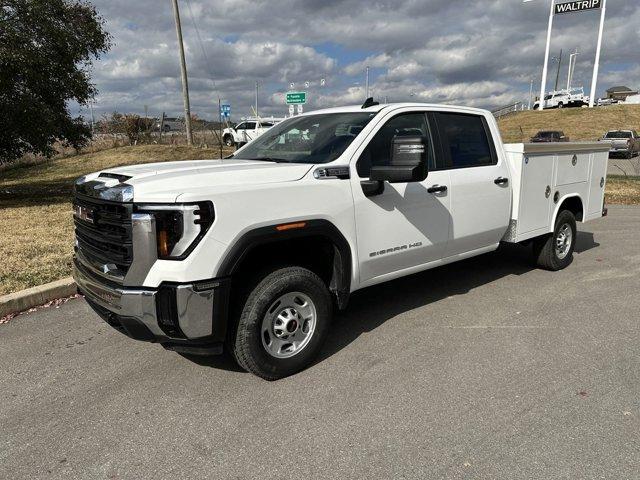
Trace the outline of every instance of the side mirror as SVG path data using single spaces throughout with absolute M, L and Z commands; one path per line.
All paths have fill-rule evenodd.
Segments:
M 386 181 L 393 183 L 420 182 L 427 178 L 428 172 L 427 158 L 428 144 L 426 137 L 420 136 L 403 136 L 399 137 L 394 137 L 392 141 L 391 154 L 389 165 L 372 166 L 370 172 L 370 180 L 381 182 Z

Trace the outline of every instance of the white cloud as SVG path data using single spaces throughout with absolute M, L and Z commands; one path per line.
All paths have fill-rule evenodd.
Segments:
M 373 3 L 360 0 L 250 0 L 180 0 L 193 110 L 207 117 L 214 117 L 218 94 L 231 103 L 235 114 L 248 114 L 253 101 L 255 80 L 261 81 L 261 112 L 280 114 L 285 110 L 282 94 L 291 80 L 298 85 L 307 80 L 316 82 L 309 92 L 309 108 L 360 102 L 364 99 L 364 67 L 372 67 L 370 91 L 379 99 L 445 102 L 489 107 L 527 99 L 530 79 L 539 85 L 547 16 L 545 1 L 522 5 L 519 0 L 498 0 L 475 2 L 464 0 L 383 0 Z M 94 79 L 100 91 L 97 111 L 123 110 L 142 111 L 145 104 L 155 112 L 179 113 L 182 105 L 178 57 L 170 2 L 115 0 L 93 0 L 114 38 L 115 46 L 107 56 L 95 64 Z M 599 92 L 614 83 L 640 87 L 640 28 L 640 8 L 636 0 L 619 0 L 607 10 Z M 555 55 L 562 47 L 565 53 L 578 47 L 582 53 L 576 67 L 576 81 L 588 86 L 591 77 L 598 12 L 562 16 L 556 19 L 551 51 Z M 205 60 L 192 19 L 198 27 L 206 55 Z M 324 90 L 316 85 L 320 77 L 328 80 Z M 555 64 L 550 65 L 549 83 L 553 81 Z M 560 78 L 566 80 L 566 60 Z

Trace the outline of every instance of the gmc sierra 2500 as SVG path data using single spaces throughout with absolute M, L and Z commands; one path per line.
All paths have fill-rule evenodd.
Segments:
M 609 145 L 600 143 L 502 144 L 496 121 L 488 111 L 470 108 L 422 104 L 377 105 L 370 98 L 364 105 L 322 110 L 284 120 L 224 160 L 171 162 L 114 168 L 81 177 L 75 184 L 74 211 L 76 234 L 74 278 L 89 304 L 112 326 L 135 339 L 157 342 L 170 350 L 199 354 L 220 353 L 225 345 L 243 368 L 266 379 L 283 378 L 307 366 L 318 353 L 327 334 L 334 308 L 345 309 L 351 292 L 368 286 L 494 250 L 502 242 L 531 242 L 537 265 L 553 271 L 571 264 L 576 237 L 576 224 L 604 216 L 604 193 Z

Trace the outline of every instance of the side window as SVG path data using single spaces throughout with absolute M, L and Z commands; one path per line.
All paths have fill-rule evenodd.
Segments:
M 240 124 L 236 126 L 236 130 L 241 130 L 246 129 L 246 124 L 244 123 L 240 123 Z
M 434 169 L 434 158 L 431 138 L 427 122 L 425 113 L 409 113 L 399 115 L 387 121 L 370 141 L 358 160 L 356 166 L 358 174 L 361 178 L 369 178 L 371 166 L 388 165 L 390 161 L 392 141 L 394 137 L 401 136 L 422 136 L 427 138 L 428 148 L 428 160 L 430 169 Z
M 488 130 L 485 126 L 485 121 L 481 116 L 465 114 L 437 113 L 439 133 L 442 139 L 444 150 L 449 152 L 451 168 L 460 168 L 497 164 L 497 158 L 493 145 L 488 136 Z
M 246 122 L 245 127 L 246 129 L 250 130 L 254 130 L 256 127 L 256 122 Z

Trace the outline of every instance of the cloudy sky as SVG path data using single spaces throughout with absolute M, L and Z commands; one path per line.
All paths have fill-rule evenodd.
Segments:
M 192 111 L 203 118 L 217 117 L 217 98 L 232 105 L 232 118 L 250 114 L 256 81 L 260 82 L 259 108 L 261 114 L 285 114 L 283 95 L 293 81 L 298 90 L 310 81 L 307 110 L 328 106 L 359 103 L 364 99 L 365 67 L 370 66 L 370 93 L 379 100 L 454 103 L 492 108 L 528 98 L 530 79 L 539 91 L 550 0 L 538 0 L 525 4 L 518 0 L 179 0 L 190 81 Z M 99 91 L 95 107 L 97 114 L 114 111 L 143 113 L 146 104 L 150 115 L 181 113 L 182 103 L 178 53 L 171 0 L 91 0 L 105 20 L 114 42 L 112 50 L 94 64 L 93 78 Z M 608 0 L 598 93 L 615 84 L 640 87 L 640 10 L 639 0 Z M 560 84 L 565 86 L 569 51 L 580 50 L 573 84 L 589 88 L 595 50 L 599 11 L 593 11 L 555 17 L 551 51 L 556 57 L 562 47 L 564 54 Z M 550 64 L 549 83 L 554 86 L 557 62 Z

